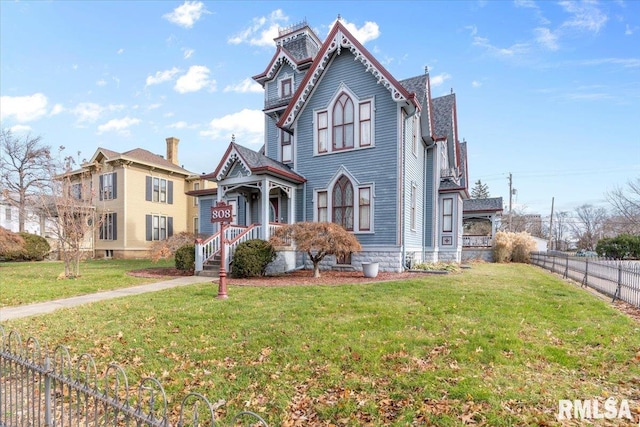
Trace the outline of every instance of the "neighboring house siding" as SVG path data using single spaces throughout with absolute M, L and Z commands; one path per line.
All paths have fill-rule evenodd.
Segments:
M 413 146 L 414 124 L 418 124 L 412 117 L 408 117 L 405 121 L 404 143 L 405 173 L 404 191 L 405 197 L 405 213 L 404 217 L 405 223 L 405 244 L 410 247 L 421 247 L 423 238 L 422 234 L 423 198 L 424 191 L 423 182 L 424 177 L 422 170 L 423 165 L 422 156 L 422 144 L 419 140 L 414 154 Z M 412 228 L 412 189 L 415 189 L 415 212 L 414 225 Z
M 357 237 L 362 245 L 380 244 L 388 245 L 396 240 L 398 225 L 396 215 L 399 199 L 397 189 L 398 147 L 397 104 L 391 100 L 390 94 L 364 67 L 361 63 L 353 60 L 353 55 L 343 49 L 341 55 L 335 56 L 321 80 L 316 87 L 313 95 L 298 119 L 296 128 L 297 136 L 297 158 L 296 171 L 307 179 L 305 214 L 308 221 L 314 218 L 314 190 L 326 187 L 340 166 L 344 166 L 360 184 L 373 183 L 374 217 L 373 221 L 375 234 L 358 233 Z M 373 147 L 324 155 L 314 156 L 314 110 L 325 109 L 342 82 L 359 98 L 362 99 L 374 96 L 375 136 Z

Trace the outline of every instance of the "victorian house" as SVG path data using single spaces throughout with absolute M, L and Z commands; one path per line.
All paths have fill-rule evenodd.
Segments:
M 267 239 L 279 224 L 306 221 L 331 221 L 342 225 L 357 236 L 363 250 L 343 259 L 330 259 L 325 267 L 348 264 L 358 269 L 363 262 L 378 261 L 382 271 L 400 271 L 415 262 L 460 261 L 463 243 L 462 210 L 467 196 L 466 143 L 459 142 L 455 94 L 432 98 L 428 72 L 398 81 L 338 20 L 323 42 L 305 22 L 280 31 L 274 55 L 264 70 L 252 78 L 264 87 L 264 146 L 258 153 L 242 146 L 242 141 L 233 141 L 213 172 L 202 177 L 217 182 L 217 190 L 199 195 L 199 231 L 210 236 L 200 250 L 205 259 L 214 254 L 219 245 L 218 226 L 207 220 L 211 207 L 222 200 L 234 207 L 233 222 L 227 237 L 233 246 L 243 235 Z

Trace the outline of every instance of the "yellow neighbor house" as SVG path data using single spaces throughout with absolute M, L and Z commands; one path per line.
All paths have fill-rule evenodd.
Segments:
M 153 241 L 162 240 L 184 231 L 199 232 L 193 227 L 198 225 L 196 198 L 185 194 L 186 191 L 202 189 L 212 184 L 180 166 L 178 162 L 178 138 L 171 137 L 166 139 L 166 158 L 162 156 L 140 148 L 120 153 L 104 148 L 98 148 L 90 160 L 82 165 L 81 169 L 71 172 L 70 190 L 73 194 L 76 185 L 76 197 L 91 201 L 95 209 L 95 226 L 93 230 L 93 255 L 97 258 L 142 258 L 147 256 L 149 247 Z

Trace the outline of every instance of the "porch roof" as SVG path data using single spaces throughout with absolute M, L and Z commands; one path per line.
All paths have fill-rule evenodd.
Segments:
M 254 174 L 269 174 L 279 176 L 295 183 L 302 183 L 307 182 L 305 178 L 294 171 L 288 166 L 270 158 L 261 153 L 257 152 L 233 142 L 231 142 L 228 148 L 215 171 L 211 173 L 202 176 L 203 179 L 213 179 L 218 180 L 221 173 L 227 164 L 231 161 L 232 153 L 236 153 L 249 170 Z
M 502 197 L 493 197 L 495 198 L 477 199 L 468 199 L 463 201 L 463 213 L 495 212 L 502 212 L 503 210 Z

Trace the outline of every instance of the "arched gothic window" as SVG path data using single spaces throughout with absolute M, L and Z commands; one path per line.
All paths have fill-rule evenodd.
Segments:
M 353 186 L 347 177 L 343 175 L 339 178 L 334 187 L 332 197 L 332 222 L 342 225 L 347 230 L 353 231 L 354 226 L 354 207 L 353 209 L 354 197 Z
M 333 149 L 338 150 L 350 148 L 354 148 L 354 104 L 350 97 L 346 93 L 342 93 L 333 107 Z

